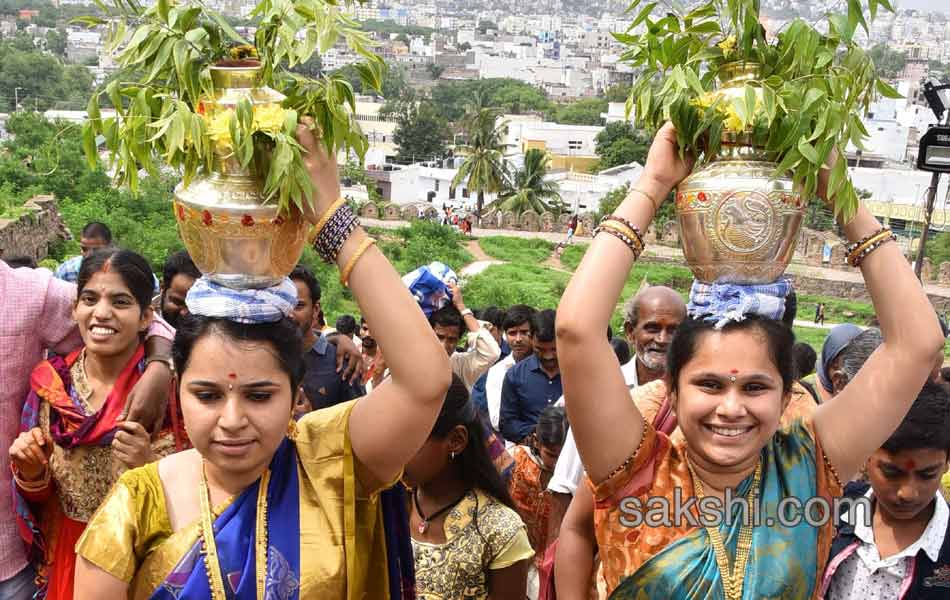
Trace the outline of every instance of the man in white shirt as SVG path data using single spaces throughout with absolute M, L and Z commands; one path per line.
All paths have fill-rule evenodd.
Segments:
M 638 293 L 624 305 L 624 334 L 635 353 L 634 358 L 620 368 L 630 389 L 664 377 L 666 368 L 666 352 L 677 328 L 686 316 L 686 306 L 681 296 L 673 289 L 662 286 L 652 286 Z M 548 486 L 549 490 L 558 494 L 573 495 L 583 475 L 584 471 L 572 434 L 569 429 L 563 448 Z M 566 506 L 570 497 L 558 499 Z
M 490 323 L 482 323 L 475 318 L 472 310 L 466 308 L 461 291 L 455 282 L 450 282 L 449 286 L 452 297 L 452 303 L 432 313 L 429 320 L 436 335 L 443 344 L 449 357 L 452 371 L 461 378 L 470 392 L 475 382 L 500 358 L 501 350 L 492 333 Z M 456 351 L 462 335 L 466 330 L 469 334 L 467 344 L 468 350 L 461 352 Z
M 536 313 L 534 309 L 526 305 L 514 305 L 506 312 L 502 327 L 507 342 L 511 350 L 510 354 L 490 368 L 486 379 L 485 388 L 488 413 L 492 428 L 498 433 L 502 389 L 505 375 L 513 365 L 530 356 L 533 352 L 533 341 L 535 330 L 534 318 Z
M 899 427 L 883 446 L 870 457 L 867 463 L 868 483 L 851 481 L 845 489 L 845 498 L 870 500 L 854 504 L 854 511 L 844 510 L 832 545 L 830 558 L 822 580 L 821 595 L 827 600 L 933 600 L 950 598 L 950 510 L 939 489 L 950 455 L 950 398 L 946 389 L 937 384 L 927 383 Z

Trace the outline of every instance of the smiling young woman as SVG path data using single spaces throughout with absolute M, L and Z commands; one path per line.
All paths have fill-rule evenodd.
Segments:
M 672 598 L 725 597 L 729 599 L 768 597 L 811 598 L 815 594 L 819 572 L 828 556 L 834 525 L 750 526 L 738 518 L 719 526 L 701 527 L 685 518 L 652 525 L 643 520 L 634 532 L 620 521 L 623 499 L 665 498 L 672 506 L 674 498 L 722 497 L 727 489 L 761 503 L 765 516 L 773 516 L 780 499 L 791 496 L 803 499 L 840 494 L 840 478 L 849 478 L 898 425 L 929 373 L 933 355 L 944 342 L 934 311 L 897 246 L 869 212 L 860 208 L 852 221 L 841 225 L 846 236 L 857 243 L 855 252 L 878 315 L 885 341 L 841 393 L 816 409 L 813 415 L 779 430 L 779 422 L 793 383 L 792 346 L 795 338 L 787 326 L 764 316 L 696 313 L 680 325 L 669 349 L 667 376 L 672 405 L 685 440 L 675 443 L 654 429 L 631 402 L 617 361 L 601 332 L 606 328 L 640 246 L 634 229 L 647 230 L 660 200 L 689 173 L 690 163 L 679 157 L 676 131 L 668 124 L 657 133 L 637 187 L 616 210 L 613 220 L 592 243 L 558 306 L 557 343 L 567 409 L 577 445 L 596 498 L 595 529 L 611 598 Z M 768 287 L 782 303 L 790 290 L 781 282 Z M 820 179 L 825 182 L 829 168 L 821 169 Z
M 73 313 L 85 346 L 65 357 L 55 357 L 38 364 L 31 376 L 32 391 L 24 407 L 23 431 L 10 448 L 22 531 L 30 532 L 29 540 L 41 558 L 38 569 L 46 599 L 72 599 L 76 559 L 74 545 L 121 472 L 146 464 L 187 444 L 182 432 L 172 428 L 178 410 L 172 401 L 165 428 L 154 442 L 139 423 L 119 420 L 133 386 L 140 379 L 145 367 L 144 335 L 152 320 L 151 297 L 154 285 L 149 265 L 140 255 L 127 251 L 111 249 L 94 251 L 83 260 L 78 279 L 78 296 Z

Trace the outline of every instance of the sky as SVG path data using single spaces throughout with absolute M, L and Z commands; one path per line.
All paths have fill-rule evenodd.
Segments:
M 904 9 L 934 10 L 946 0 L 900 0 L 891 3 Z

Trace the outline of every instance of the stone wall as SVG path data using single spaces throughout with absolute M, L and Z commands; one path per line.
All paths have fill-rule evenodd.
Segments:
M 23 205 L 29 212 L 16 219 L 0 219 L 0 257 L 29 256 L 38 262 L 47 256 L 51 245 L 71 237 L 58 210 L 55 199 L 49 195 L 40 195 L 29 200 Z

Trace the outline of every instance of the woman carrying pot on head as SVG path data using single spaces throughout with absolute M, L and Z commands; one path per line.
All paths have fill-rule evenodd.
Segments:
M 378 492 L 392 485 L 429 435 L 450 383 L 448 357 L 394 269 L 365 233 L 340 197 L 336 161 L 318 144 L 307 127 L 300 126 L 297 136 L 307 153 L 316 206 L 305 215 L 314 224 L 327 212 L 332 215 L 315 242 L 323 258 L 340 266 L 342 281 L 350 287 L 366 319 L 374 323 L 373 336 L 389 358 L 390 378 L 363 398 L 292 419 L 294 403 L 304 371 L 300 334 L 287 317 L 296 303 L 295 287 L 287 278 L 277 287 L 243 292 L 222 288 L 202 277 L 188 293 L 189 317 L 183 321 L 173 344 L 184 422 L 195 448 L 123 475 L 78 544 L 77 598 L 388 598 L 391 592 Z
M 715 286 L 694 285 L 689 318 L 680 325 L 669 350 L 667 375 L 672 404 L 685 441 L 675 444 L 645 421 L 631 401 L 611 348 L 600 333 L 606 327 L 642 242 L 636 229 L 646 231 L 660 202 L 689 173 L 690 164 L 679 159 L 674 128 L 668 124 L 656 134 L 642 178 L 596 237 L 571 281 L 558 308 L 558 352 L 567 407 L 577 445 L 596 498 L 595 531 L 611 598 L 812 598 L 829 552 L 834 523 L 830 520 L 819 526 L 792 517 L 766 524 L 783 498 L 796 497 L 803 503 L 819 495 L 829 501 L 899 424 L 929 374 L 934 354 L 944 341 L 932 308 L 898 247 L 863 206 L 850 222 L 841 224 L 848 239 L 860 243 L 854 251 L 877 311 L 885 341 L 838 396 L 816 408 L 812 416 L 777 430 L 793 381 L 792 332 L 779 321 L 788 281 L 743 290 L 771 314 L 736 314 L 734 304 L 702 301 L 717 297 Z M 744 497 L 760 509 L 761 523 L 746 523 L 742 513 L 717 514 L 713 498 L 723 499 L 727 490 L 732 498 Z M 674 512 L 675 495 L 683 502 L 708 496 L 701 521 L 694 505 L 686 514 Z M 650 506 L 664 511 L 645 521 Z
M 77 281 L 77 300 L 73 312 L 84 346 L 64 357 L 53 357 L 38 364 L 30 376 L 31 389 L 21 420 L 22 431 L 9 450 L 13 468 L 19 528 L 26 539 L 39 576 L 40 590 L 38 597 L 59 600 L 72 599 L 76 557 L 74 547 L 86 525 L 123 471 L 155 461 L 158 457 L 184 448 L 188 441 L 178 423 L 177 405 L 172 394 L 164 429 L 155 440 L 137 422 L 121 420 L 130 392 L 142 375 L 146 366 L 144 337 L 152 321 L 151 297 L 154 289 L 153 274 L 146 260 L 131 251 L 110 249 L 93 252 L 82 261 Z

